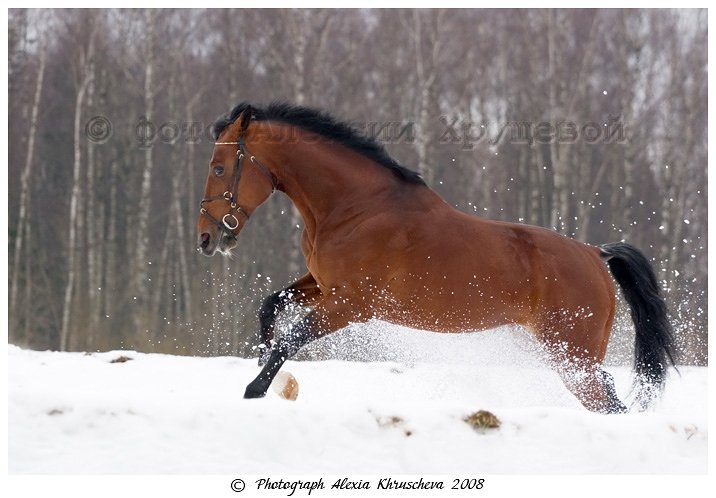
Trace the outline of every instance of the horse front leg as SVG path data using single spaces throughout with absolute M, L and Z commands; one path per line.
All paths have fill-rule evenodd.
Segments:
M 259 311 L 258 316 L 260 325 L 259 336 L 259 366 L 265 365 L 271 352 L 272 344 L 275 333 L 275 323 L 278 316 L 289 304 L 296 304 L 304 306 L 308 306 L 320 295 L 320 291 L 314 277 L 308 273 L 284 289 L 268 296 L 264 301 Z
M 278 340 L 271 349 L 264 366 L 260 373 L 246 388 L 244 398 L 259 398 L 265 395 L 273 380 L 283 364 L 297 353 L 302 347 L 316 339 L 320 338 L 348 325 L 352 314 L 347 302 L 343 301 L 339 304 L 331 298 L 331 303 L 326 306 L 318 306 L 297 324 L 286 333 L 282 333 Z

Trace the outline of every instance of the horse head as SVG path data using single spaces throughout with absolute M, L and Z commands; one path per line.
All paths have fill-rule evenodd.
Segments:
M 247 150 L 246 141 L 249 134 L 253 110 L 249 105 L 239 106 L 229 115 L 222 117 L 214 124 L 212 132 L 215 141 L 197 223 L 198 243 L 197 251 L 211 257 L 217 250 L 227 255 L 237 244 L 238 235 L 248 221 L 254 210 L 267 199 L 276 188 L 276 180 L 269 170 Z M 251 164 L 256 167 L 243 168 L 247 164 Z

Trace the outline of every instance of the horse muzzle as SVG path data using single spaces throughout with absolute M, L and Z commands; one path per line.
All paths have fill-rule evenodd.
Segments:
M 236 237 L 221 231 L 215 234 L 208 232 L 202 232 L 198 239 L 197 251 L 206 256 L 213 256 L 218 251 L 226 255 L 237 245 Z
M 203 232 L 199 237 L 197 247 L 197 251 L 201 253 L 206 256 L 213 256 L 216 251 L 218 244 L 218 236 L 212 236 L 212 234 L 208 232 Z

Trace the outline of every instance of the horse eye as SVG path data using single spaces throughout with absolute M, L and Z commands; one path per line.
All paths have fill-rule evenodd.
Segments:
M 214 167 L 214 175 L 218 177 L 223 176 L 224 172 L 224 168 L 221 166 L 218 166 Z

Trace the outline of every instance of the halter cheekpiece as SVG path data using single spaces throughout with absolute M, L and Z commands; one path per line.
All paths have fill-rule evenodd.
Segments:
M 200 204 L 200 214 L 206 217 L 215 225 L 228 236 L 235 239 L 234 231 L 239 227 L 239 220 L 234 212 L 241 215 L 248 221 L 250 215 L 242 207 L 238 205 L 238 188 L 244 161 L 244 158 L 248 156 L 251 163 L 255 165 L 259 170 L 271 182 L 272 194 L 277 188 L 277 183 L 275 178 L 266 167 L 257 160 L 255 156 L 249 154 L 246 150 L 243 135 L 238 142 L 215 142 L 215 145 L 238 145 L 238 149 L 236 155 L 236 160 L 233 174 L 226 189 L 222 195 L 210 196 L 203 199 Z M 229 203 L 230 208 L 228 212 L 219 220 L 210 215 L 204 206 L 204 203 L 219 200 L 223 200 Z

